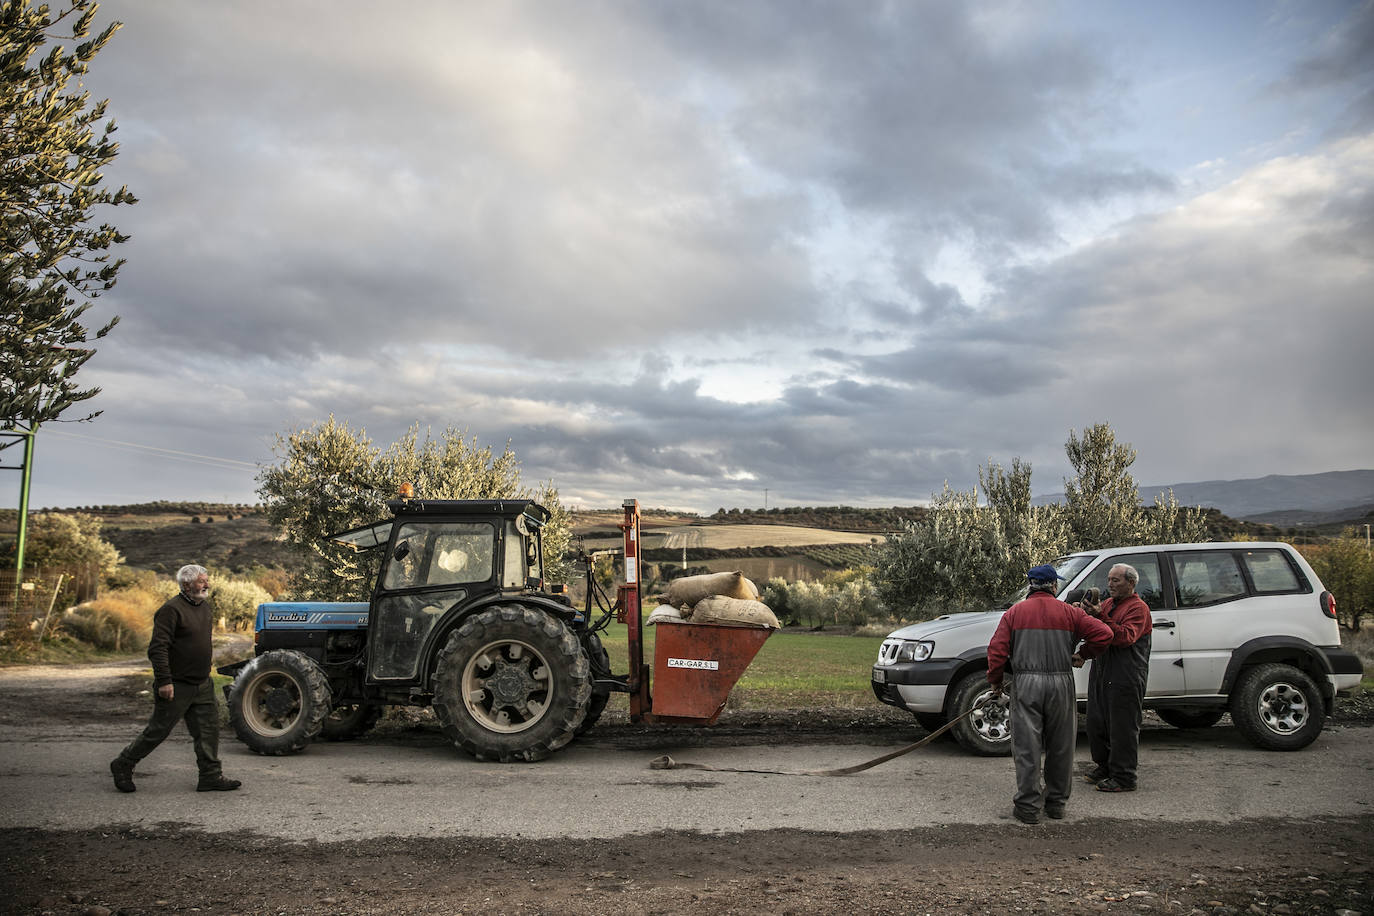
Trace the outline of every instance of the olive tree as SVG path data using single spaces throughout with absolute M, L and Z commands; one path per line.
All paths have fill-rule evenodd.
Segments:
M 1182 542 L 1188 543 L 1206 541 L 1205 514 L 1200 508 L 1181 508 L 1171 492 L 1157 496 L 1152 508 L 1144 505 L 1130 468 L 1136 460 L 1137 452 L 1129 443 L 1118 443 L 1109 423 L 1099 423 L 1084 429 L 1081 440 L 1071 429 L 1064 449 L 1076 477 L 1065 481 L 1065 513 L 1070 532 L 1070 549 L 1081 550 L 1150 543 Z
M 278 437 L 275 450 L 281 461 L 259 473 L 259 490 L 269 522 L 280 529 L 286 542 L 304 558 L 295 589 L 306 597 L 329 600 L 365 600 L 375 571 L 376 558 L 324 540 L 329 535 L 388 517 L 386 501 L 396 498 L 402 483 L 412 484 L 417 494 L 428 499 L 535 499 L 551 512 L 552 518 L 545 532 L 546 577 L 558 578 L 566 572 L 562 559 L 569 540 L 570 518 L 550 483 L 531 490 L 521 485 L 519 464 L 509 445 L 498 455 L 450 426 L 436 439 L 427 435 L 422 439 L 417 425 L 384 450 L 374 446 L 364 430 L 354 429 L 330 416 L 328 420 Z
M 1059 506 L 1031 506 L 1031 466 L 1017 458 L 1009 471 L 990 461 L 986 470 L 979 468 L 979 483 L 986 501 L 980 502 L 978 486 L 969 491 L 956 491 L 946 485 L 923 520 L 909 523 L 878 549 L 874 577 L 878 593 L 889 609 L 900 614 L 983 609 L 1013 593 L 1023 583 L 1026 569 L 1052 559 L 1064 551 L 1067 535 Z

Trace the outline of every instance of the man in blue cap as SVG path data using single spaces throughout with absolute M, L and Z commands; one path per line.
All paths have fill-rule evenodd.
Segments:
M 1000 692 L 1009 669 L 1014 675 L 1011 691 L 1011 736 L 1017 783 L 1013 815 L 1026 825 L 1039 823 L 1042 804 L 1046 817 L 1062 819 L 1071 790 L 1076 728 L 1076 711 L 1073 663 L 1076 649 L 1081 658 L 1094 658 L 1105 650 L 1113 635 L 1109 626 L 1055 597 L 1060 577 L 1052 565 L 1041 565 L 1028 570 L 1029 595 L 1005 612 L 988 647 L 988 683 Z M 1044 788 L 1040 785 L 1042 756 Z

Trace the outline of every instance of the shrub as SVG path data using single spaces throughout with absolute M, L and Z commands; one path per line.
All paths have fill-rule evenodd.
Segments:
M 228 627 L 235 629 L 251 627 L 254 622 L 258 605 L 273 600 L 272 595 L 258 584 L 250 581 L 212 576 L 211 583 L 211 593 L 216 608 Z
M 1374 560 L 1353 528 L 1345 528 L 1340 536 L 1322 545 L 1304 546 L 1299 549 L 1311 564 L 1325 587 L 1335 595 L 1337 613 L 1341 623 L 1346 629 L 1357 632 L 1361 629 L 1363 620 L 1374 611 Z
M 829 625 L 858 627 L 885 616 L 872 581 L 865 570 L 848 570 L 828 576 L 819 582 L 796 581 L 790 582 L 780 578 L 769 579 L 760 598 L 784 622 L 817 628 Z
M 64 616 L 61 626 L 72 637 L 106 651 L 132 651 L 146 646 L 151 632 L 153 615 L 163 602 L 154 591 L 140 588 L 112 590 L 101 598 L 76 606 Z
M 273 567 L 254 567 L 249 573 L 249 577 L 252 581 L 271 595 L 272 600 L 276 600 L 288 592 L 290 586 L 289 573 L 285 570 Z

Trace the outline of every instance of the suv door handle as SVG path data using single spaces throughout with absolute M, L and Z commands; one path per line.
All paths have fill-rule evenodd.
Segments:
M 1171 629 L 1175 628 L 1176 624 L 1174 621 L 1156 621 L 1151 625 L 1155 629 Z

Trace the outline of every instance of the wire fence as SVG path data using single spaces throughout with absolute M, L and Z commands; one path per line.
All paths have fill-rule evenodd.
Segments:
M 69 607 L 98 597 L 99 581 L 99 568 L 93 564 L 86 566 L 43 567 L 25 569 L 21 584 L 13 568 L 0 570 L 0 631 L 9 632 L 31 631 L 41 639 Z

